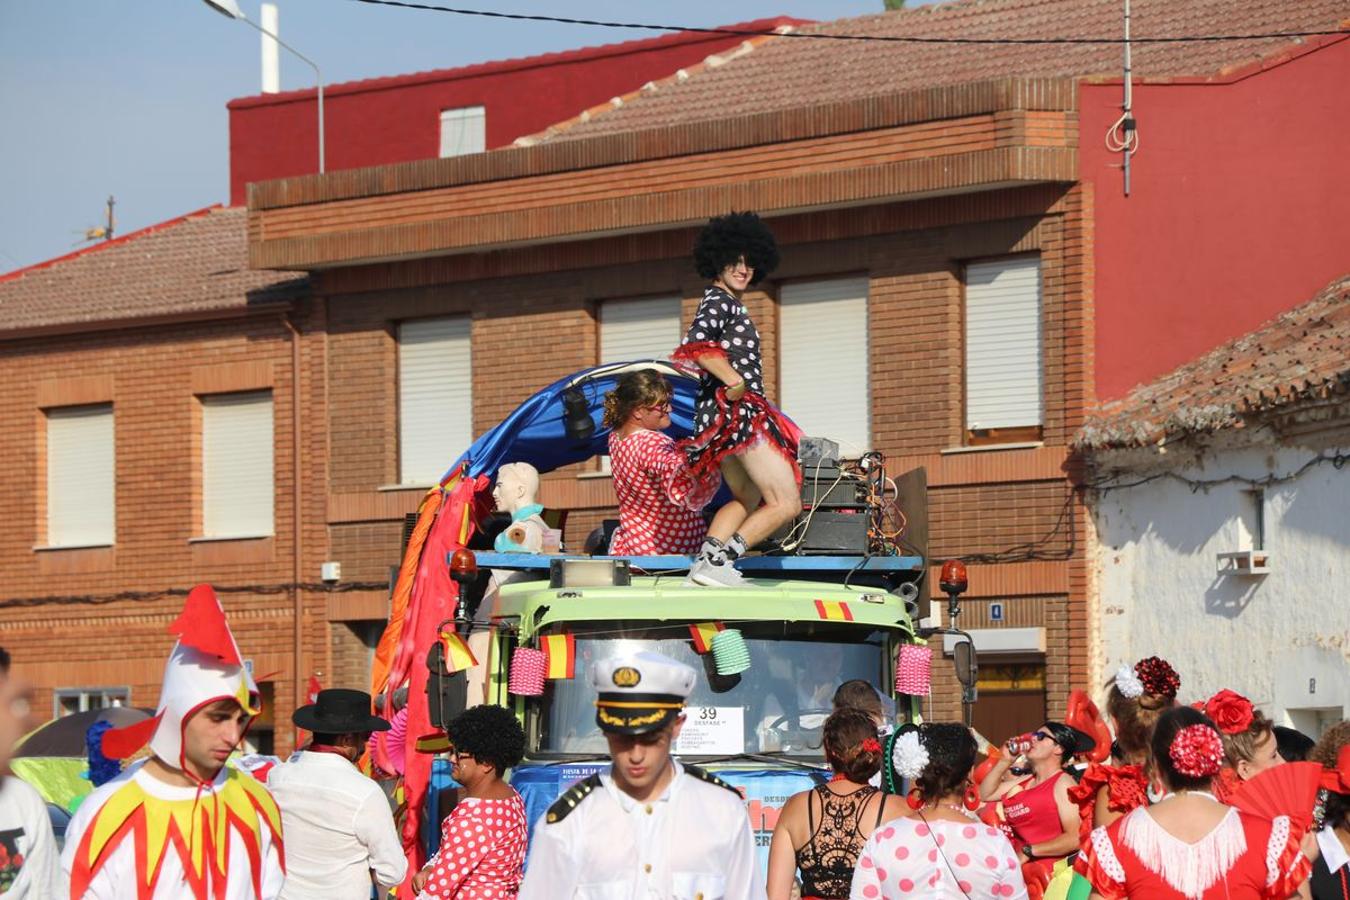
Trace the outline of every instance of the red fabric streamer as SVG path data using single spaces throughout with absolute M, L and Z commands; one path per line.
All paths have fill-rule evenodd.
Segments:
M 403 847 L 409 862 L 408 875 L 399 896 L 414 896 L 410 880 L 425 864 L 419 840 L 424 802 L 429 784 L 433 756 L 417 751 L 417 739 L 436 733 L 430 722 L 426 688 L 429 673 L 425 664 L 420 664 L 437 638 L 440 622 L 453 617 L 460 587 L 451 579 L 446 561 L 448 554 L 464 546 L 475 527 L 474 505 L 477 494 L 487 495 L 488 478 L 462 478 L 449 492 L 427 537 L 421 556 L 403 630 L 402 640 L 387 683 L 398 684 L 404 671 L 408 674 L 408 739 L 405 745 L 404 785 L 407 809 L 402 836 Z

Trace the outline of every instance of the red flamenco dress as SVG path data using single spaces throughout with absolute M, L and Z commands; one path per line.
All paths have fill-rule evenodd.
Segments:
M 1148 781 L 1140 765 L 1113 766 L 1100 763 L 1091 763 L 1082 775 L 1077 785 L 1070 788 L 1068 792 L 1070 799 L 1078 805 L 1080 817 L 1080 845 L 1085 845 L 1093 829 L 1097 798 L 1102 790 L 1106 791 L 1108 810 L 1124 815 L 1148 804 Z
M 694 436 L 679 443 L 688 458 L 691 477 L 696 481 L 706 480 L 718 471 L 722 460 L 766 441 L 790 463 L 799 485 L 802 477 L 796 459 L 801 430 L 765 399 L 762 370 L 762 347 L 758 331 L 741 301 L 716 286 L 708 287 L 683 342 L 672 355 L 672 360 L 700 378 L 694 413 Z M 696 364 L 698 359 L 716 355 L 724 358 L 745 382 L 746 390 L 740 400 L 728 401 L 723 383 Z
M 1286 815 L 1268 819 L 1230 807 L 1217 826 L 1195 843 L 1183 843 L 1159 826 L 1146 808 L 1140 807 L 1105 828 L 1093 829 L 1079 859 L 1078 870 L 1091 884 L 1094 892 L 1107 900 L 1130 898 L 1185 898 L 1189 900 L 1252 900 L 1289 897 L 1307 877 L 1311 866 L 1299 849 L 1299 841 Z

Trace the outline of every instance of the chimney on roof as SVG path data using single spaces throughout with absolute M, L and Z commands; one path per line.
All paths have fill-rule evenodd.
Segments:
M 269 35 L 279 35 L 278 26 L 279 16 L 277 4 L 273 3 L 263 2 L 260 9 L 261 41 L 261 93 L 278 93 L 280 89 L 279 66 L 279 47 L 277 41 Z

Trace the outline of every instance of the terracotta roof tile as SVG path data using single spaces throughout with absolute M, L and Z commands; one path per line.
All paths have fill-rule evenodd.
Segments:
M 1256 330 L 1104 406 L 1089 418 L 1074 441 L 1078 447 L 1096 449 L 1149 445 L 1165 438 L 1241 426 L 1244 417 L 1294 403 L 1350 391 L 1350 274 L 1329 284 L 1314 299 L 1280 316 Z
M 552 138 L 563 140 L 879 95 L 910 89 L 1014 76 L 1119 76 L 1122 68 L 1120 45 L 947 45 L 819 40 L 780 36 L 744 56 L 685 79 L 661 85 Z M 1115 37 L 1123 30 L 1120 0 L 953 0 L 945 3 L 800 27 L 797 32 L 853 35 L 1006 38 Z M 1133 0 L 1132 29 L 1135 38 L 1332 30 L 1349 26 L 1350 3 L 1339 0 Z M 1140 78 L 1213 77 L 1281 52 L 1300 39 L 1279 38 L 1243 41 L 1136 45 L 1132 56 L 1135 75 Z
M 288 272 L 248 269 L 246 209 L 216 207 L 204 209 L 69 255 L 0 276 L 0 334 L 125 319 L 236 308 L 287 299 L 304 287 L 305 279 Z

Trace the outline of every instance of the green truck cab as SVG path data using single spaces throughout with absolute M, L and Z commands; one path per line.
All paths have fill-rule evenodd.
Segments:
M 763 855 L 785 798 L 830 776 L 821 745 L 821 727 L 840 683 L 861 678 L 889 693 L 899 646 L 916 641 L 912 584 L 922 570 L 919 558 L 753 557 L 741 561 L 747 586 L 727 589 L 686 585 L 687 557 L 588 558 L 478 553 L 477 564 L 492 569 L 507 582 L 486 598 L 493 637 L 487 668 L 487 701 L 516 709 L 527 731 L 528 754 L 511 779 L 526 801 L 532 824 L 570 783 L 604 767 L 608 747 L 595 722 L 594 691 L 588 678 L 592 665 L 613 655 L 647 648 L 685 662 L 703 673 L 687 707 L 685 724 L 673 750 L 678 759 L 710 769 L 742 792 Z M 515 648 L 543 646 L 548 635 L 567 635 L 572 677 L 550 678 L 539 696 L 521 696 L 510 691 L 510 661 Z M 715 653 L 700 650 L 698 627 L 734 629 L 742 636 L 750 665 L 736 674 L 719 674 Z M 917 707 L 906 702 L 898 712 L 901 719 L 912 717 Z

